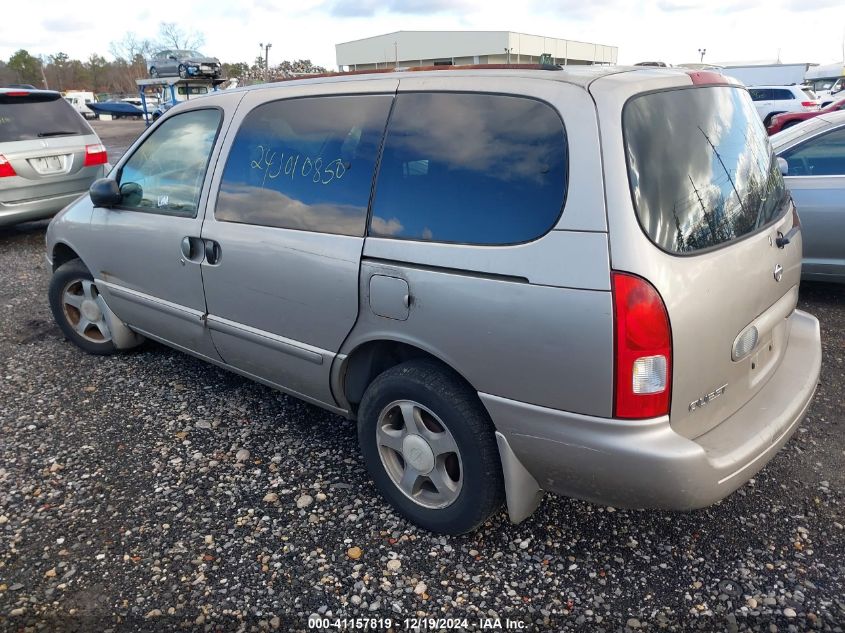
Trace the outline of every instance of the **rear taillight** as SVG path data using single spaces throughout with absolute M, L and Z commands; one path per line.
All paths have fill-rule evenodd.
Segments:
M 810 108 L 814 107 L 818 107 L 819 103 L 812 101 L 805 101 L 800 104 L 805 107 Z
M 93 144 L 91 145 L 87 145 L 85 149 L 85 158 L 83 164 L 84 167 L 94 166 L 107 163 L 107 151 L 103 144 Z
M 4 177 L 15 176 L 16 173 L 10 162 L 0 153 L 0 177 Z
M 615 398 L 614 417 L 632 419 L 650 418 L 668 414 L 669 410 L 672 371 L 671 362 L 671 333 L 668 316 L 664 303 L 654 287 L 642 278 L 626 273 L 612 272 L 615 336 Z

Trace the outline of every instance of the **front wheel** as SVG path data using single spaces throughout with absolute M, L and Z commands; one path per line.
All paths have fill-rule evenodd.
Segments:
M 184 64 L 180 64 L 178 67 L 178 73 L 180 78 L 187 78 L 187 70 Z
M 159 76 L 157 69 L 155 67 L 151 67 L 149 70 L 149 74 L 150 78 L 158 78 Z
M 117 351 L 105 317 L 106 305 L 97 288 L 92 275 L 80 260 L 74 259 L 60 266 L 54 273 L 49 286 L 48 297 L 53 316 L 66 338 L 88 353 L 100 355 L 112 354 Z
M 448 534 L 460 534 L 474 530 L 500 508 L 504 499 L 504 487 L 500 461 L 492 423 L 473 389 L 446 367 L 432 361 L 410 361 L 389 369 L 377 377 L 365 392 L 359 411 L 358 433 L 359 445 L 369 472 L 380 492 L 399 512 L 416 524 L 430 531 Z

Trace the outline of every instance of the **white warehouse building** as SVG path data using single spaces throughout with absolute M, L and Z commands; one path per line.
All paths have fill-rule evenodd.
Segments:
M 613 46 L 505 31 L 400 31 L 392 33 L 336 44 L 337 65 L 341 71 L 368 70 L 383 68 L 418 66 L 522 63 L 539 63 L 542 55 L 553 64 L 570 65 L 616 64 L 619 49 Z

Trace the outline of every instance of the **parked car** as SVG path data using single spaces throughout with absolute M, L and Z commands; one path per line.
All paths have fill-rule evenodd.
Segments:
M 91 183 L 107 173 L 107 153 L 99 138 L 84 119 L 58 92 L 32 89 L 0 89 L 0 226 L 49 217 L 87 191 Z
M 93 119 L 97 116 L 95 112 L 88 107 L 88 104 L 97 102 L 93 92 L 87 91 L 69 91 L 64 93 L 64 97 L 74 108 L 78 112 L 86 119 Z
M 772 117 L 766 131 L 771 135 L 798 124 L 799 123 L 817 116 L 821 114 L 826 114 L 842 110 L 845 110 L 845 98 L 839 100 L 829 104 L 825 107 L 817 111 L 800 112 L 779 114 Z
M 149 337 L 357 421 L 360 451 L 378 489 L 400 513 L 429 530 L 456 534 L 476 528 L 506 501 L 511 520 L 523 520 L 547 491 L 623 507 L 694 508 L 709 505 L 736 490 L 768 462 L 797 428 L 817 385 L 821 355 L 818 320 L 797 309 L 802 236 L 771 147 L 745 88 L 718 74 L 669 69 L 536 68 L 381 73 L 293 81 L 265 88 L 228 90 L 174 106 L 129 149 L 111 174 L 52 222 L 47 232 L 51 309 L 66 338 L 93 354 L 111 354 Z
M 767 128 L 774 115 L 786 112 L 803 112 L 818 111 L 820 107 L 820 101 L 813 91 L 801 85 L 792 85 L 788 86 L 755 86 L 747 88 L 757 111 Z
M 821 102 L 822 107 L 828 105 L 834 100 L 842 96 L 842 91 L 845 90 L 845 77 L 834 78 L 822 80 L 818 80 L 811 82 L 813 86 L 819 86 L 818 90 L 814 89 Z
M 221 63 L 216 57 L 208 57 L 197 51 L 189 50 L 163 50 L 154 54 L 149 61 L 149 74 L 151 78 L 174 76 L 188 78 L 206 76 L 215 78 L 221 76 Z
M 785 181 L 800 215 L 804 247 L 803 275 L 805 279 L 845 283 L 845 110 L 820 115 L 772 136 L 771 141 L 778 156 L 784 161 Z

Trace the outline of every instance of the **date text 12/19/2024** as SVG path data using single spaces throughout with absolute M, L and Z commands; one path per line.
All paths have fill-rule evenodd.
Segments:
M 479 618 L 475 619 L 463 618 L 327 618 L 311 617 L 308 621 L 308 628 L 318 630 L 362 630 L 377 631 L 402 630 L 419 632 L 424 631 L 456 630 L 461 631 L 488 630 L 526 630 L 525 621 L 507 618 Z

